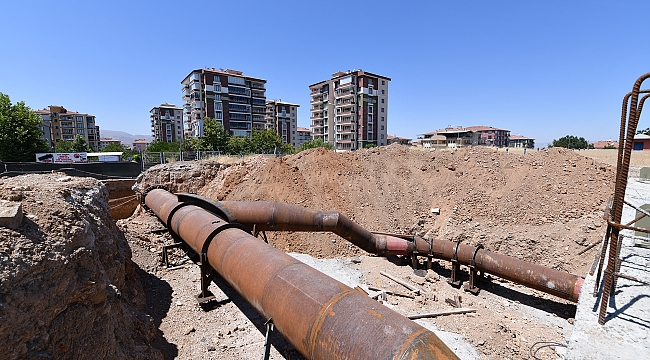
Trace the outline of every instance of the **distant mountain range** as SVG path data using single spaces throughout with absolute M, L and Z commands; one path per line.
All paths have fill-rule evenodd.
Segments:
M 150 142 L 152 141 L 152 135 L 134 135 L 121 131 L 116 131 L 100 129 L 100 134 L 101 138 L 110 138 L 120 140 L 123 145 L 131 146 L 136 139 L 144 139 Z

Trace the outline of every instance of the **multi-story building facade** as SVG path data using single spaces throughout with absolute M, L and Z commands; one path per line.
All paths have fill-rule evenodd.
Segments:
M 117 139 L 107 138 L 101 138 L 99 144 L 99 149 L 100 151 L 106 147 L 107 146 L 113 144 L 121 145 L 121 141 Z
M 144 152 L 150 143 L 150 142 L 145 139 L 135 139 L 132 144 L 132 149 L 136 151 Z
M 62 106 L 54 106 L 52 105 L 45 109 L 36 111 L 41 117 L 43 122 L 45 123 L 43 127 L 49 127 L 51 134 L 50 144 L 54 148 L 60 141 L 73 141 L 76 135 L 81 135 L 93 151 L 99 151 L 100 133 L 99 126 L 97 126 L 95 116 L 87 114 L 69 111 Z
M 266 107 L 265 86 L 266 80 L 243 75 L 242 71 L 207 68 L 194 70 L 181 81 L 184 101 L 183 114 L 183 119 L 187 127 L 187 133 L 192 136 L 199 137 L 203 135 L 203 118 L 208 117 L 214 118 L 223 125 L 225 130 L 235 136 L 251 136 L 253 130 L 262 130 L 266 128 Z
M 172 104 L 164 103 L 156 107 L 152 108 L 150 111 L 150 118 L 152 135 L 153 141 L 166 142 L 173 142 L 181 140 L 183 137 L 183 130 L 182 109 Z
M 302 127 L 298 127 L 297 130 L 297 146 L 299 146 L 306 142 L 313 140 L 312 134 L 312 130 L 307 128 Z
M 309 86 L 311 93 L 311 126 L 314 139 L 319 138 L 326 142 L 331 143 L 336 151 L 352 151 L 362 148 L 367 144 L 374 144 L 378 146 L 383 146 L 387 144 L 388 104 L 388 84 L 392 79 L 360 70 L 333 73 L 331 79 L 316 83 Z
M 535 140 L 536 139 L 527 137 L 520 135 L 514 135 L 514 134 L 509 136 L 509 142 L 508 146 L 516 148 L 531 148 L 531 149 L 535 147 Z
M 471 126 L 466 128 L 466 129 L 479 134 L 479 145 L 494 146 L 500 147 L 504 147 L 508 146 L 509 141 L 510 137 L 510 131 L 508 130 L 500 129 L 488 126 Z
M 278 100 L 268 100 L 266 103 L 266 121 L 268 129 L 273 129 L 278 135 L 282 136 L 283 142 L 293 145 L 295 149 L 298 145 L 297 136 L 297 114 L 299 105 Z

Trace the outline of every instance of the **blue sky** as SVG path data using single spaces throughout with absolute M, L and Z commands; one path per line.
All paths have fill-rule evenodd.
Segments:
M 247 75 L 267 79 L 267 98 L 299 103 L 299 125 L 309 127 L 309 85 L 326 79 L 335 71 L 360 69 L 393 78 L 389 88 L 388 133 L 409 138 L 450 125 L 485 125 L 508 129 L 513 133 L 535 138 L 540 146 L 568 134 L 584 137 L 591 141 L 617 138 L 622 98 L 640 75 L 650 71 L 650 35 L 647 27 L 650 1 L 248 1 L 20 1 L 4 1 L 0 18 L 0 30 L 5 39 L 0 55 L 0 91 L 36 109 L 61 104 L 70 110 L 94 114 L 101 129 L 124 131 L 134 134 L 150 134 L 149 109 L 164 102 L 182 105 L 180 81 L 193 69 L 207 67 L 239 69 Z M 639 128 L 650 127 L 650 114 L 640 119 Z

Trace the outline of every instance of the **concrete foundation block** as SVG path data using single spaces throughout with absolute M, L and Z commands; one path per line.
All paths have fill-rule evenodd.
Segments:
M 17 229 L 20 225 L 23 219 L 22 204 L 19 202 L 15 202 L 3 200 L 0 203 L 0 227 L 5 227 L 11 229 Z

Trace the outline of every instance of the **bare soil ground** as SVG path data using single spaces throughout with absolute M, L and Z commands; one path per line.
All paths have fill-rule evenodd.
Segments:
M 578 255 L 589 244 L 599 242 L 605 231 L 601 218 L 607 200 L 613 191 L 614 167 L 562 148 L 520 154 L 483 148 L 471 148 L 454 151 L 422 151 L 395 145 L 350 153 L 337 154 L 320 148 L 281 158 L 259 157 L 226 165 L 214 161 L 173 163 L 152 168 L 139 179 L 140 190 L 160 183 L 175 192 L 193 192 L 216 200 L 277 201 L 318 209 L 339 211 L 371 231 L 420 235 L 475 244 L 482 243 L 487 249 L 576 274 L 585 274 L 597 249 Z M 449 276 L 448 263 L 440 262 L 426 280 L 414 274 L 410 267 L 399 267 L 381 258 L 372 257 L 332 234 L 310 233 L 269 233 L 269 242 L 281 250 L 308 254 L 318 258 L 360 258 L 365 283 L 394 287 L 379 276 L 378 271 L 389 271 L 425 287 L 429 295 L 413 299 L 389 299 L 405 312 L 446 308 L 445 298 L 462 295 L 466 305 L 479 309 L 476 315 L 457 315 L 436 319 L 436 326 L 459 333 L 476 346 L 484 359 L 529 358 L 528 349 L 538 340 L 563 342 L 576 306 L 558 299 L 508 282 L 492 280 L 477 298 L 463 293 L 437 278 Z M 189 262 L 174 271 L 160 267 L 158 255 L 162 246 L 172 242 L 159 221 L 150 214 L 139 212 L 131 218 L 117 221 L 132 246 L 134 260 L 143 271 L 139 273 L 147 295 L 147 305 L 161 332 L 157 343 L 166 358 L 201 359 L 260 358 L 262 349 L 262 319 L 226 285 L 218 286 L 228 293 L 215 311 L 204 313 L 195 304 L 193 297 L 198 291 L 198 268 Z M 301 358 L 290 345 L 279 337 L 274 340 L 273 358 Z M 554 351 L 547 350 L 537 353 L 543 358 L 556 358 Z M 187 257 L 179 252 L 173 259 L 178 264 Z M 440 215 L 432 213 L 431 208 L 440 208 Z

